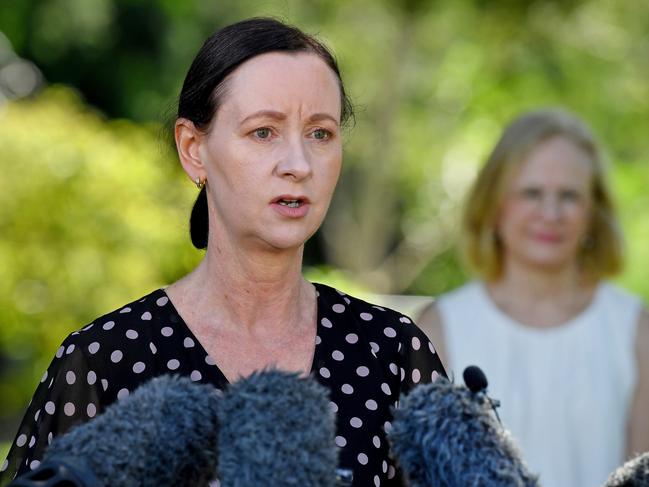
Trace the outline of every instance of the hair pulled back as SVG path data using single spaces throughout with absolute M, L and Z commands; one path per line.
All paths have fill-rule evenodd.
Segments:
M 329 50 L 320 42 L 296 28 L 271 18 L 252 18 L 225 27 L 212 34 L 205 42 L 194 59 L 185 78 L 179 98 L 177 117 L 191 120 L 197 129 L 207 131 L 222 101 L 229 74 L 246 61 L 256 56 L 271 52 L 307 52 L 316 54 L 331 68 L 338 78 L 341 98 L 341 125 L 353 116 L 352 105 L 345 92 L 341 76 L 335 59 Z M 190 220 L 190 234 L 193 245 L 199 249 L 207 249 L 209 225 L 206 188 L 202 187 L 192 209 Z

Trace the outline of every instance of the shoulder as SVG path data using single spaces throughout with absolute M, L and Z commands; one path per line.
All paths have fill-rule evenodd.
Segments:
M 629 307 L 635 309 L 638 313 L 643 309 L 642 301 L 638 296 L 615 284 L 608 282 L 601 282 L 599 285 L 599 296 L 609 304 L 611 305 L 623 307 Z

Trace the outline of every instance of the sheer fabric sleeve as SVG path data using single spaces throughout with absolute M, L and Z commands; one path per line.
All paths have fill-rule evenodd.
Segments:
M 401 374 L 400 395 L 405 394 L 417 385 L 433 382 L 439 377 L 448 377 L 439 357 L 433 345 L 424 332 L 407 317 L 403 316 L 400 320 L 404 324 L 399 353 Z
M 77 335 L 73 334 L 68 337 L 57 351 L 53 360 L 41 379 L 29 405 L 11 447 L 7 458 L 0 468 L 0 487 L 4 486 L 16 477 L 38 466 L 47 447 L 53 438 L 64 433 L 73 426 L 86 421 L 99 413 L 102 392 L 101 379 L 96 371 L 91 368 L 86 353 L 77 342 Z

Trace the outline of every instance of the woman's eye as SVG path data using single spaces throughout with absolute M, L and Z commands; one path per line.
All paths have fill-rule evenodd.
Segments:
M 266 139 L 270 138 L 271 134 L 271 130 L 270 129 L 266 127 L 261 127 L 263 128 L 259 128 L 254 131 L 254 135 L 259 139 Z
M 560 198 L 562 201 L 571 202 L 576 202 L 580 200 L 580 195 L 575 191 L 564 191 L 560 193 Z
M 524 188 L 520 193 L 523 198 L 528 199 L 533 199 L 531 200 L 537 199 L 541 197 L 541 191 L 535 188 Z
M 328 130 L 322 129 L 317 129 L 312 132 L 313 137 L 318 140 L 324 140 L 328 139 L 331 135 L 331 134 Z

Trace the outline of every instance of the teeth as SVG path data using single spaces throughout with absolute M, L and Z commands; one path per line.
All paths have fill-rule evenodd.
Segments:
M 280 199 L 279 204 L 293 208 L 296 208 L 300 206 L 299 200 L 281 200 Z

